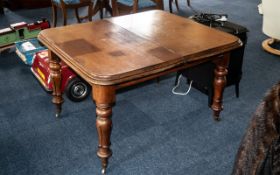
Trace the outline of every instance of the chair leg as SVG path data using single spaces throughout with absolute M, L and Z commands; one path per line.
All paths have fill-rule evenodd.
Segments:
M 176 6 L 178 12 L 179 10 L 178 0 L 175 0 L 175 4 Z M 189 1 L 190 0 L 188 0 L 188 1 Z
M 103 19 L 103 8 L 100 8 L 99 12 L 100 18 L 101 19 Z
M 235 84 L 235 93 L 237 98 L 239 98 L 239 82 Z
M 91 21 L 92 21 L 93 11 L 93 3 L 91 3 L 88 8 L 88 20 Z
M 97 0 L 93 8 L 92 12 L 92 16 L 93 16 L 98 13 L 101 6 L 100 4 L 100 0 Z
M 63 7 L 62 8 L 63 22 L 64 27 L 66 24 L 67 26 L 67 9 Z
M 169 0 L 169 9 L 170 13 L 173 13 L 172 6 L 172 4 L 173 0 Z
M 187 0 L 187 5 L 190 6 L 190 0 Z
M 52 13 L 53 23 L 53 27 L 56 27 L 57 23 L 57 7 L 53 5 L 52 6 Z
M 111 0 L 112 10 L 112 16 L 114 17 L 115 16 L 119 16 L 120 15 L 119 12 L 117 1 L 118 0 Z
M 169 0 L 169 9 L 170 13 L 173 13 L 172 5 L 173 1 L 174 0 Z M 179 11 L 179 9 L 178 0 L 175 0 L 175 3 L 177 11 Z
M 112 8 L 110 4 L 109 0 L 105 0 L 104 3 L 104 4 L 106 11 L 108 11 L 112 17 Z
M 104 0 L 102 1 L 99 0 L 98 2 L 100 3 L 99 6 L 99 13 L 100 19 L 103 19 L 103 10 L 105 3 L 104 5 Z
M 81 20 L 79 16 L 78 8 L 75 8 L 75 15 L 78 23 L 81 23 Z

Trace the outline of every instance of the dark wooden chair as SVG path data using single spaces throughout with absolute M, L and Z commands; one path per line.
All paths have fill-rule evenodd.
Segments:
M 161 0 L 111 0 L 112 4 L 113 16 L 117 16 L 126 14 L 135 13 L 142 11 L 154 9 L 159 9 L 163 10 L 163 1 Z
M 93 11 L 93 4 L 92 0 L 51 0 L 52 4 L 53 18 L 53 26 L 56 27 L 57 21 L 57 8 L 59 8 L 62 10 L 63 20 L 63 25 L 67 25 L 67 9 L 74 9 L 75 11 L 75 13 L 78 23 L 81 23 L 82 20 L 88 18 L 89 21 L 92 21 Z M 82 7 L 88 7 L 88 15 L 84 17 L 80 17 L 79 14 L 78 9 Z
M 109 12 L 112 17 L 112 8 L 110 4 L 110 0 L 97 0 L 94 7 L 93 11 L 93 15 L 94 15 L 99 12 L 100 16 L 100 19 L 103 19 L 103 11 L 105 8 L 106 12 Z
M 173 12 L 172 7 L 173 0 L 169 0 L 169 8 L 171 14 Z M 175 4 L 178 11 L 179 9 L 178 0 L 175 0 Z M 190 6 L 190 0 L 187 0 L 187 5 Z

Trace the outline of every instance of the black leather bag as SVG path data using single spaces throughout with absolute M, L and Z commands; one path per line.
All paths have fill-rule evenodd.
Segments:
M 243 43 L 243 46 L 233 51 L 230 56 L 230 60 L 228 68 L 227 82 L 226 86 L 235 85 L 236 97 L 239 97 L 239 84 L 242 77 L 242 68 L 244 52 L 245 47 L 247 40 L 247 35 L 248 29 L 240 25 L 227 21 L 222 21 L 218 20 L 228 16 L 227 15 L 211 14 L 200 14 L 191 17 L 191 19 L 200 23 L 222 31 L 232 34 L 240 38 Z M 208 105 L 211 106 L 212 102 L 213 92 L 213 88 L 214 70 L 215 66 L 212 62 L 208 62 L 182 71 L 177 72 L 177 75 L 175 84 L 177 84 L 178 78 L 180 74 L 187 78 L 188 82 L 193 81 L 192 86 L 195 88 L 208 95 Z

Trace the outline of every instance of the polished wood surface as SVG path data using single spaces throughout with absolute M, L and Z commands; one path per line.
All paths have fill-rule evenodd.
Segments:
M 101 158 L 102 163 L 103 174 L 108 164 L 108 159 L 112 154 L 110 147 L 110 140 L 112 125 L 111 117 L 112 113 L 112 107 L 115 102 L 115 94 L 117 89 L 129 86 L 173 72 L 200 64 L 208 61 L 212 61 L 216 64 L 214 84 L 214 92 L 212 109 L 214 114 L 214 119 L 218 121 L 222 106 L 222 102 L 223 90 L 226 83 L 227 66 L 229 59 L 229 55 L 230 51 L 241 46 L 241 43 L 237 37 L 208 27 L 187 19 L 170 14 L 160 10 L 155 10 L 93 22 L 43 30 L 38 36 L 39 40 L 49 48 L 51 57 L 50 66 L 51 70 L 51 74 L 55 88 L 53 95 L 53 102 L 56 106 L 57 111 L 56 114 L 60 114 L 63 101 L 60 89 L 61 73 L 59 69 L 60 60 L 62 60 L 69 66 L 79 75 L 92 85 L 93 99 L 96 104 L 96 124 L 99 140 L 97 155 Z
M 138 78 L 143 74 L 149 74 L 162 71 L 162 69 L 171 68 L 184 63 L 190 62 L 229 51 L 240 46 L 238 38 L 228 34 L 202 25 L 187 19 L 180 17 L 158 10 L 147 12 L 103 20 L 92 23 L 87 23 L 45 30 L 39 34 L 39 39 L 54 52 L 62 57 L 64 61 L 68 64 L 85 79 L 89 82 L 94 84 L 109 85 L 120 83 Z
M 181 17 L 165 12 L 159 10 L 155 10 L 150 12 L 108 19 L 112 23 L 116 24 L 133 33 L 144 38 L 159 44 L 160 45 L 174 53 L 178 54 L 184 59 L 180 62 L 190 62 L 201 59 L 201 57 L 206 57 L 219 54 L 240 46 L 240 42 L 238 38 L 232 35 L 208 27 L 188 19 Z M 174 61 L 171 57 L 168 61 Z M 165 64 L 167 63 L 167 60 L 164 60 Z

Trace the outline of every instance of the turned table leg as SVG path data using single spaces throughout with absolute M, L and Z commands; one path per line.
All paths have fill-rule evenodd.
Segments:
M 53 87 L 53 91 L 52 96 L 53 94 L 52 103 L 54 103 L 56 107 L 56 115 L 54 116 L 58 117 L 60 116 L 62 103 L 63 103 L 63 99 L 61 91 L 61 71 L 60 58 L 58 57 L 53 53 L 49 50 L 49 60 L 50 74 L 52 82 Z
M 214 75 L 215 75 L 213 84 L 214 88 L 213 102 L 211 107 L 213 111 L 213 116 L 216 121 L 219 121 L 220 119 L 220 112 L 222 111 L 223 107 L 222 102 L 223 98 L 223 94 L 224 88 L 226 84 L 226 77 L 228 70 L 227 72 L 227 67 L 229 63 L 229 53 L 227 53 L 223 55 L 223 58 L 214 61 L 214 62 L 216 65 L 215 72 L 214 70 Z
M 110 146 L 111 145 L 110 140 L 112 126 L 112 122 L 111 118 L 112 114 L 112 107 L 115 101 L 115 87 L 113 86 L 109 86 L 93 85 L 93 92 L 92 90 L 93 98 L 94 102 L 95 100 L 96 106 L 96 126 L 98 134 L 98 149 L 97 154 L 100 159 L 101 159 L 102 165 L 102 174 L 105 174 L 106 169 L 108 164 L 108 160 L 112 153 Z

